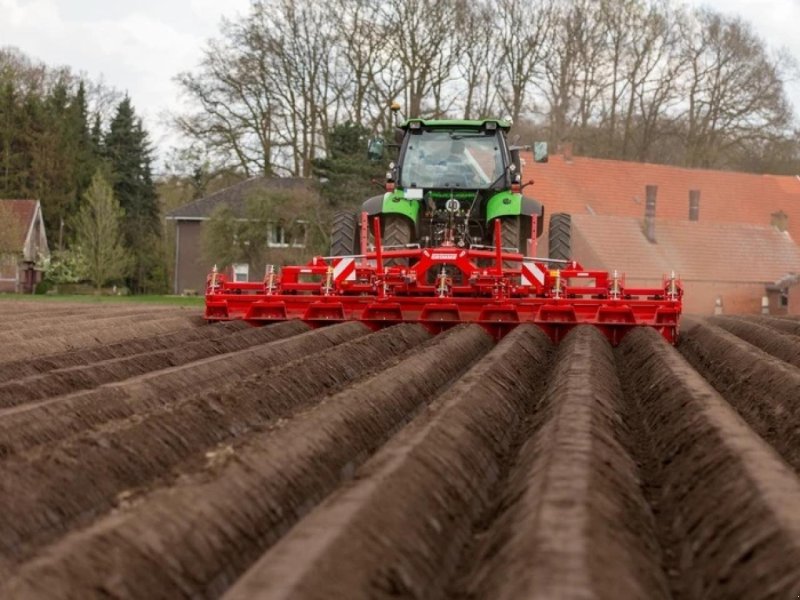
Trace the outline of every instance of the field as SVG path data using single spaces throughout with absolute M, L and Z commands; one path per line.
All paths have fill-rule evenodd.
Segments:
M 763 317 L 684 318 L 679 347 L 668 346 L 652 329 L 635 330 L 615 349 L 592 327 L 577 328 L 556 348 L 535 326 L 520 326 L 496 345 L 478 326 L 460 326 L 434 338 L 413 324 L 373 332 L 355 321 L 314 330 L 294 321 L 253 329 L 241 323 L 206 325 L 197 307 L 4 301 L 0 306 L 0 598 L 387 598 L 596 599 L 797 598 L 800 584 L 800 320 Z

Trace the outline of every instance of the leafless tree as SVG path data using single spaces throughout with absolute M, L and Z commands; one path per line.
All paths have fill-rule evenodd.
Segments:
M 712 167 L 721 166 L 725 152 L 743 144 L 760 142 L 785 133 L 791 124 L 791 112 L 785 93 L 781 64 L 768 55 L 763 43 L 743 21 L 706 10 L 701 10 L 695 13 L 694 27 L 683 38 L 683 50 L 688 66 L 683 86 L 686 102 L 682 120 L 686 131 L 686 164 L 690 166 Z

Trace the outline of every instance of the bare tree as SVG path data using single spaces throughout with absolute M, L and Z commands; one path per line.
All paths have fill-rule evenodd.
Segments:
M 399 64 L 402 74 L 401 86 L 406 114 L 411 116 L 443 115 L 446 111 L 442 91 L 444 85 L 452 79 L 454 67 L 458 59 L 456 33 L 458 6 L 467 0 L 387 0 L 383 5 L 383 18 L 387 24 L 386 48 Z
M 542 76 L 551 52 L 556 22 L 555 0 L 497 0 L 498 19 L 493 34 L 498 50 L 496 85 L 500 91 L 500 98 L 504 108 L 515 122 L 519 121 L 523 111 L 532 108 L 527 105 L 534 81 Z
M 686 130 L 686 164 L 690 166 L 711 167 L 721 166 L 726 151 L 748 143 L 758 143 L 785 134 L 791 124 L 791 112 L 785 93 L 781 64 L 768 55 L 763 43 L 743 21 L 706 10 L 699 10 L 695 15 L 695 26 L 683 39 L 683 51 L 688 64 L 688 70 L 684 82 L 684 91 L 687 103 L 683 117 Z

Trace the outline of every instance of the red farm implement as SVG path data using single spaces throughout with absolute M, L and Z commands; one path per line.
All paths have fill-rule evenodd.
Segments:
M 501 247 L 501 220 L 494 221 L 494 247 L 460 247 L 447 241 L 436 247 L 383 248 L 379 221 L 375 217 L 373 249 L 357 256 L 315 257 L 305 266 L 285 266 L 278 272 L 268 265 L 263 282 L 234 282 L 214 269 L 207 280 L 205 317 L 209 322 L 242 319 L 255 325 L 297 318 L 315 327 L 343 321 L 358 320 L 375 329 L 399 323 L 419 323 L 436 334 L 460 323 L 478 323 L 498 339 L 520 323 L 535 323 L 557 343 L 575 325 L 588 324 L 598 327 L 615 346 L 631 328 L 645 326 L 655 328 L 669 343 L 676 343 L 681 310 L 682 288 L 675 276 L 664 277 L 660 288 L 627 288 L 623 277 L 603 271 L 583 269 L 577 262 L 531 258 Z M 367 248 L 367 215 L 361 215 L 363 247 Z M 536 243 L 529 239 L 528 248 Z

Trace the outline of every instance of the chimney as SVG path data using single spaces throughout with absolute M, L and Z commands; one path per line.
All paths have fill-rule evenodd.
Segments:
M 573 142 L 561 142 L 558 148 L 563 157 L 566 162 L 572 162 L 573 154 Z
M 699 219 L 700 190 L 689 190 L 689 221 L 698 221 Z
M 779 231 L 782 232 L 786 232 L 788 229 L 788 215 L 782 210 L 776 211 L 778 212 L 771 213 L 771 225 Z
M 655 232 L 656 198 L 658 189 L 657 185 L 646 185 L 646 199 L 644 225 L 644 232 L 646 237 L 650 243 L 656 243 Z

